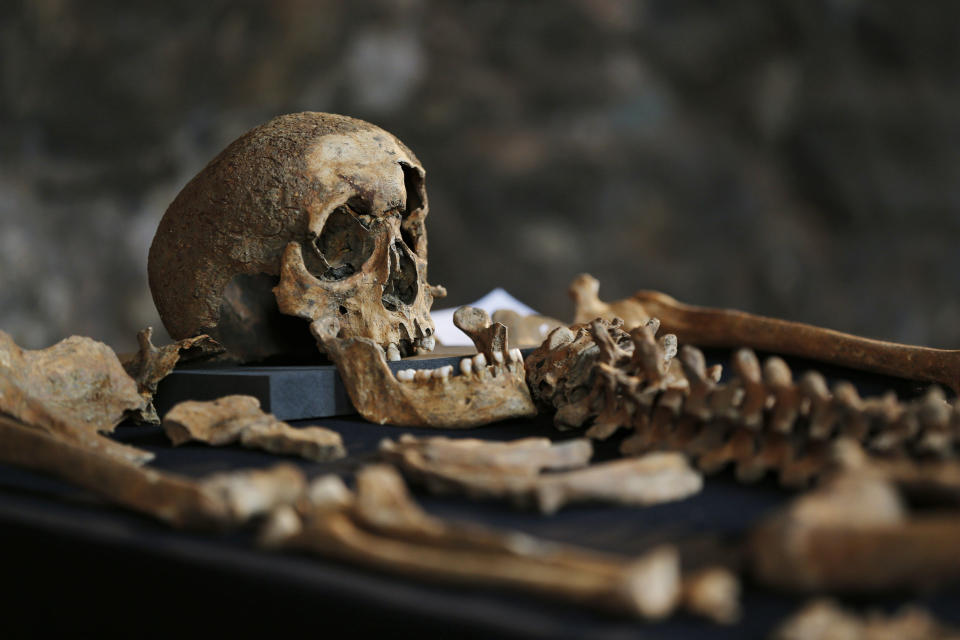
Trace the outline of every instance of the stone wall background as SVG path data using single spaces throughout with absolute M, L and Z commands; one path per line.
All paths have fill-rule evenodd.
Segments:
M 320 1 L 135 3 L 35 0 L 0 3 L 0 327 L 25 346 L 40 347 L 73 333 L 92 335 L 122 350 L 133 348 L 136 329 L 159 324 L 146 284 L 146 255 L 156 224 L 179 188 L 235 136 L 279 113 L 303 110 L 336 111 L 376 122 L 408 143 L 428 169 L 431 280 L 449 287 L 448 306 L 468 302 L 498 284 L 547 314 L 570 317 L 566 285 L 580 271 L 599 277 L 604 299 L 623 297 L 640 288 L 657 288 L 688 302 L 741 308 L 893 340 L 960 348 L 960 5 L 942 0 L 919 4 L 882 0 L 665 0 L 324 2 Z

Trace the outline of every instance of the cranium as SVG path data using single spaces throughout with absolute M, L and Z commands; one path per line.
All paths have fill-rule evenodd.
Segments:
M 343 337 L 370 337 L 393 358 L 433 349 L 433 325 L 429 313 L 433 298 L 445 292 L 426 283 L 427 243 L 424 221 L 428 211 L 423 168 L 412 152 L 391 134 L 368 123 L 339 115 L 308 112 L 281 116 L 243 135 L 212 160 L 178 195 L 162 219 L 150 250 L 148 270 L 152 294 L 165 326 L 175 340 L 206 333 L 225 346 L 231 355 L 245 362 L 314 350 L 307 326 L 287 316 L 296 315 L 313 321 L 337 319 Z M 291 276 L 278 287 L 281 270 Z

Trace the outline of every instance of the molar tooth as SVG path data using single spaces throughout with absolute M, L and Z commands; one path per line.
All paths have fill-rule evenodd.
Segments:
M 427 336 L 421 339 L 420 344 L 421 348 L 431 353 L 434 350 L 436 342 L 435 343 L 435 338 L 431 335 L 432 336 Z
M 473 358 L 473 365 L 474 369 L 480 369 L 484 368 L 487 364 L 486 358 L 483 353 L 477 353 Z
M 396 373 L 396 378 L 400 381 L 408 382 L 414 380 L 414 370 L 410 369 L 406 369 L 404 370 L 398 370 Z
M 390 343 L 386 350 L 387 361 L 397 361 L 401 360 L 401 356 L 398 348 L 395 343 Z
M 448 365 L 435 369 L 432 373 L 432 377 L 434 378 L 446 380 L 452 373 L 453 369 L 452 365 Z
M 420 369 L 415 371 L 414 378 L 415 376 L 415 380 L 420 381 L 429 380 L 432 374 L 433 370 L 429 369 Z
M 514 362 L 522 362 L 523 360 L 522 354 L 519 348 L 512 348 L 509 352 L 510 359 Z
M 463 358 L 460 362 L 460 370 L 463 375 L 469 375 L 472 371 L 472 360 L 469 358 Z
M 493 359 L 495 363 L 500 365 L 504 364 L 505 360 L 504 355 L 501 351 L 493 351 Z

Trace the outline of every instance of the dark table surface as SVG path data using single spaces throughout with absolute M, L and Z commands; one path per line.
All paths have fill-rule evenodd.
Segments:
M 764 589 L 745 579 L 742 622 L 726 627 L 681 614 L 656 624 L 617 617 L 518 593 L 428 583 L 360 568 L 320 557 L 261 551 L 253 543 L 252 529 L 218 536 L 177 532 L 149 519 L 105 504 L 66 484 L 35 473 L 0 465 L 0 558 L 8 593 L 1 602 L 0 638 L 42 635 L 53 630 L 139 636 L 206 635 L 206 628 L 222 637 L 299 630 L 361 632 L 458 637 L 725 638 L 765 637 L 778 622 L 802 605 L 806 598 Z M 519 530 L 548 539 L 631 555 L 663 542 L 677 542 L 687 561 L 714 559 L 735 561 L 739 541 L 756 521 L 794 496 L 770 480 L 751 485 L 737 484 L 729 473 L 708 476 L 703 492 L 682 501 L 642 509 L 595 505 L 572 506 L 552 516 L 514 509 L 504 503 L 431 496 L 413 488 L 420 504 L 433 514 Z M 294 425 L 321 424 L 341 433 L 350 456 L 332 463 L 314 463 L 231 446 L 216 448 L 197 443 L 172 448 L 159 428 L 131 426 L 118 427 L 116 439 L 156 452 L 154 467 L 196 477 L 227 469 L 270 466 L 282 459 L 298 463 L 309 476 L 333 472 L 348 478 L 354 469 L 375 460 L 379 440 L 406 433 L 504 440 L 534 435 L 560 439 L 576 436 L 555 431 L 548 418 L 502 423 L 465 431 L 407 429 L 369 424 L 356 416 L 298 422 Z M 905 603 L 923 604 L 947 621 L 960 625 L 960 589 L 952 587 L 929 593 L 842 600 L 854 608 L 892 610 Z M 905 396 L 916 392 L 917 386 L 836 371 L 856 380 L 863 391 L 894 385 Z M 596 460 L 616 456 L 617 439 L 597 445 Z

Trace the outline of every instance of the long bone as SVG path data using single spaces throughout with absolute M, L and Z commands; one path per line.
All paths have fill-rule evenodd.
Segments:
M 960 351 L 913 346 L 861 337 L 803 323 L 767 317 L 734 310 L 700 307 L 682 303 L 661 292 L 645 290 L 635 293 L 633 297 L 610 303 L 602 302 L 598 297 L 599 281 L 584 273 L 570 285 L 570 292 L 576 303 L 575 322 L 587 322 L 599 316 L 608 319 L 620 316 L 627 328 L 644 324 L 651 317 L 659 318 L 665 331 L 675 334 L 680 342 L 705 347 L 735 348 L 742 347 L 794 356 L 886 375 L 942 384 L 960 394 Z

